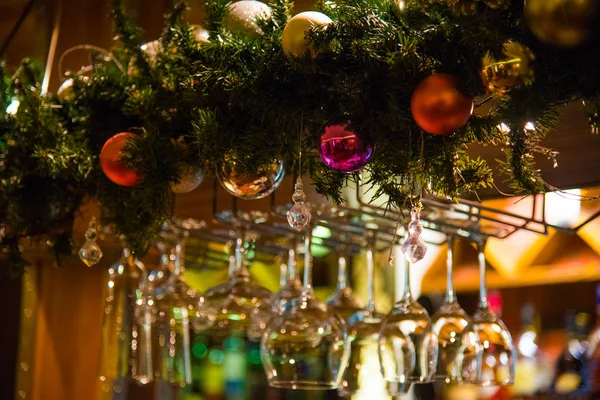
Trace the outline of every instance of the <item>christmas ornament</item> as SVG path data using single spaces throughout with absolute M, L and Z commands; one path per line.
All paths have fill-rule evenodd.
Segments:
M 315 49 L 311 40 L 306 37 L 308 31 L 314 26 L 327 25 L 333 21 L 327 16 L 319 12 L 312 11 L 308 11 L 297 14 L 289 20 L 284 29 L 282 37 L 282 47 L 284 52 L 287 56 L 300 57 L 309 52 L 313 58 L 319 53 Z
M 74 79 L 79 79 L 83 82 L 87 82 L 89 78 L 84 75 L 80 75 L 82 76 L 78 76 L 66 79 L 59 87 L 55 95 L 60 99 L 66 101 L 75 101 L 75 94 L 73 88 L 73 86 L 75 83 Z
M 320 157 L 327 166 L 341 172 L 348 173 L 357 171 L 366 165 L 372 156 L 373 146 L 362 139 L 346 125 L 333 125 L 326 127 L 325 132 L 321 137 L 320 152 Z
M 91 217 L 93 218 L 90 220 L 88 228 L 85 234 L 86 241 L 79 251 L 79 256 L 82 261 L 89 267 L 90 267 L 98 263 L 101 259 L 103 255 L 102 251 L 96 241 L 98 234 L 95 217 Z
M 600 2 L 596 0 L 526 0 L 524 12 L 527 24 L 536 37 L 546 44 L 563 47 L 573 47 L 581 45 L 590 39 L 596 33 L 599 24 Z
M 186 193 L 190 192 L 198 187 L 202 182 L 204 178 L 204 172 L 202 168 L 197 167 L 189 165 L 179 165 L 177 169 L 179 182 L 171 184 L 171 190 L 175 193 Z
M 399 19 L 402 19 L 406 8 L 408 7 L 409 0 L 394 0 L 392 1 L 393 11 Z
M 151 66 L 156 65 L 157 58 L 159 53 L 163 51 L 163 48 L 160 40 L 154 40 L 141 45 L 140 48 L 145 54 Z M 138 71 L 135 64 L 135 56 L 130 59 L 127 70 L 128 75 L 135 75 Z
M 401 249 L 406 260 L 411 263 L 415 263 L 421 260 L 425 257 L 427 251 L 427 247 L 421 235 L 423 228 L 420 219 L 420 208 L 414 208 L 411 212 L 411 221 L 408 226 L 409 236 L 401 246 Z
M 534 57 L 531 51 L 526 47 L 514 42 L 509 41 L 505 43 L 503 47 L 504 53 L 504 58 L 500 60 L 495 60 L 489 53 L 484 57 L 483 62 L 482 79 L 485 86 L 491 91 L 502 95 L 512 88 L 523 85 L 530 84 L 533 79 L 533 70 L 531 67 Z
M 226 20 L 227 27 L 230 31 L 243 33 L 249 35 L 259 35 L 263 33 L 257 22 L 258 19 L 270 19 L 272 14 L 271 8 L 267 5 L 259 1 L 249 0 L 242 0 L 231 4 L 229 7 L 229 11 Z
M 306 199 L 306 196 L 303 190 L 303 184 L 301 178 L 298 178 L 295 186 L 295 190 L 292 197 L 294 203 L 287 214 L 287 219 L 290 226 L 300 232 L 306 228 L 309 224 L 312 216 L 308 207 L 305 203 Z
M 128 187 L 133 186 L 141 182 L 144 178 L 143 174 L 126 166 L 121 160 L 121 152 L 128 138 L 136 136 L 136 134 L 129 132 L 122 132 L 110 138 L 104 145 L 100 154 L 100 161 L 101 167 L 104 173 L 110 180 L 119 185 Z
M 210 34 L 210 32 L 202 26 L 200 25 L 193 25 L 194 33 L 196 41 L 200 43 L 208 43 L 210 42 L 209 38 Z
M 283 160 L 274 160 L 272 164 L 266 168 L 260 168 L 254 173 L 243 171 L 243 167 L 233 161 L 229 160 L 223 164 L 222 168 L 217 170 L 217 177 L 224 188 L 231 194 L 239 198 L 247 200 L 260 199 L 269 195 L 277 189 L 284 177 Z
M 447 73 L 438 73 L 430 76 L 424 79 L 417 87 L 413 93 L 411 99 L 411 113 L 416 123 L 424 130 L 429 133 L 439 135 L 444 135 L 452 133 L 453 131 L 467 123 L 473 110 L 473 100 L 460 92 L 456 85 L 454 76 Z

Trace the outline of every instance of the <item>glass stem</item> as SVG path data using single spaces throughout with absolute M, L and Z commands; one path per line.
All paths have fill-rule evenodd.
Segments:
M 410 281 L 410 267 L 411 265 L 409 261 L 405 260 L 404 263 L 405 263 L 404 274 L 404 292 L 403 299 L 412 299 L 412 295 Z
M 242 230 L 236 239 L 235 246 L 235 255 L 232 261 L 230 257 L 230 266 L 229 271 L 230 277 L 232 277 L 243 272 L 244 270 L 243 258 L 244 250 L 243 243 L 244 245 L 244 235 Z
M 454 250 L 456 239 L 454 235 L 447 235 L 447 248 L 448 246 L 447 255 L 447 274 L 446 301 L 448 303 L 452 303 L 456 301 L 456 297 L 454 289 L 453 280 Z
M 183 264 L 185 245 L 185 239 L 183 238 L 178 241 L 179 242 L 175 245 L 174 252 L 173 273 L 175 277 L 179 277 L 183 275 L 184 269 L 184 262 Z
M 348 279 L 347 270 L 347 261 L 345 255 L 340 255 L 338 259 L 338 272 L 337 291 L 341 291 L 347 288 Z
M 283 260 L 280 264 L 280 288 L 282 288 L 287 284 L 288 280 L 288 266 Z
M 296 280 L 297 279 L 296 262 L 296 253 L 295 244 L 293 247 L 289 249 L 288 253 L 287 274 L 287 280 L 288 282 L 292 282 Z
M 374 243 L 370 243 L 366 253 L 367 275 L 367 301 L 366 310 L 370 312 L 374 312 L 376 308 L 375 306 L 374 293 Z
M 304 292 L 306 296 L 312 295 L 312 289 L 313 291 L 312 282 L 312 267 L 313 267 L 311 250 L 312 238 L 312 230 L 309 229 L 304 240 L 305 244 L 304 267 Z
M 488 306 L 487 290 L 486 277 L 486 263 L 484 251 L 486 243 L 486 238 L 482 238 L 477 241 L 478 257 L 479 266 L 480 272 L 480 293 L 479 308 L 487 308 Z

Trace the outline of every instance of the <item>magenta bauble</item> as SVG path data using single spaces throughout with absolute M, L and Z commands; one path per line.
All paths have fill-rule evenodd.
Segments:
M 373 146 L 362 139 L 353 131 L 349 127 L 347 123 L 343 125 L 332 125 L 325 128 L 325 133 L 321 136 L 320 151 L 320 157 L 327 166 L 340 172 L 349 173 L 357 171 L 366 165 L 372 156 Z

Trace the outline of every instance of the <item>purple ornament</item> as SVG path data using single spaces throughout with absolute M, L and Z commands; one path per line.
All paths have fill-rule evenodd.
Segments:
M 357 171 L 366 165 L 372 156 L 373 146 L 363 140 L 354 132 L 348 129 L 348 124 L 342 125 L 332 125 L 325 128 L 325 133 L 321 136 L 320 153 L 320 157 L 327 166 L 340 172 L 349 173 Z

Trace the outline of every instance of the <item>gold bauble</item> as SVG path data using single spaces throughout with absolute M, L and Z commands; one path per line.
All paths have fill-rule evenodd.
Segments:
M 284 52 L 287 56 L 300 57 L 309 52 L 313 57 L 318 54 L 314 47 L 312 42 L 306 37 L 308 31 L 314 26 L 325 25 L 333 22 L 328 16 L 319 12 L 312 11 L 308 11 L 297 14 L 289 20 L 284 29 L 282 37 L 282 47 Z
M 600 4 L 600 0 L 525 0 L 525 16 L 528 26 L 538 39 L 547 44 L 563 47 L 574 47 L 583 44 L 593 36 L 594 31 L 598 29 Z
M 284 175 L 283 161 L 279 160 L 274 160 L 272 164 L 266 168 L 259 168 L 259 170 L 253 173 L 245 172 L 242 166 L 231 160 L 226 160 L 222 167 L 218 169 L 216 174 L 222 186 L 231 194 L 241 199 L 249 200 L 260 199 L 266 197 L 275 191 L 283 179 Z
M 508 41 L 504 45 L 504 58 L 499 60 L 494 59 L 489 53 L 484 57 L 483 62 L 482 79 L 485 86 L 491 91 L 502 95 L 512 88 L 518 86 L 530 84 L 533 79 L 533 70 L 531 65 L 534 60 L 533 53 L 526 47 L 518 43 Z

